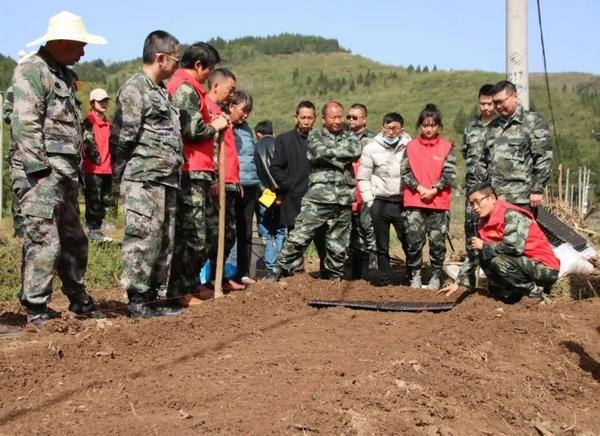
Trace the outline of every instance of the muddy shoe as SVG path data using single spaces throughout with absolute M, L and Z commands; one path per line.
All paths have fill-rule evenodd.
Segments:
M 422 285 L 421 271 L 419 270 L 414 270 L 412 273 L 412 277 L 410 283 L 410 287 L 418 289 L 421 289 Z
M 535 300 L 542 300 L 543 294 L 543 288 L 538 286 L 534 286 L 530 291 L 528 295 L 529 298 Z
M 84 303 L 77 301 L 72 301 L 69 306 L 68 310 L 78 316 L 83 317 L 87 317 L 91 318 L 100 319 L 106 318 L 106 315 L 102 312 L 97 310 L 94 302 L 92 298 L 88 296 L 88 301 Z
M 266 276 L 264 277 L 263 281 L 269 283 L 274 283 L 279 281 L 281 277 L 281 273 L 277 271 L 273 270 L 267 272 Z
M 21 334 L 23 330 L 19 327 L 5 324 L 4 323 L 0 323 L 0 338 L 6 338 L 13 337 L 17 336 Z
M 427 286 L 427 289 L 432 291 L 436 291 L 440 289 L 440 279 L 439 275 L 435 274 L 434 276 L 433 274 Z
M 45 322 L 49 320 L 54 319 L 60 318 L 60 314 L 52 309 L 45 307 L 38 308 L 27 308 L 27 322 L 33 325 L 38 328 L 41 328 Z
M 148 318 L 162 316 L 162 315 L 155 312 L 153 308 L 149 307 L 147 304 L 139 302 L 130 302 L 127 306 L 127 315 L 131 318 Z

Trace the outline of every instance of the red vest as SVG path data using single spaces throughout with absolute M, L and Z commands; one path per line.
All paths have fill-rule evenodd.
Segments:
M 110 121 L 104 119 L 94 111 L 90 111 L 86 118 L 91 125 L 96 146 L 102 162 L 98 165 L 89 158 L 84 151 L 83 156 L 83 171 L 87 173 L 98 174 L 112 174 L 111 161 L 109 146 L 109 139 L 111 131 L 111 126 Z
M 239 184 L 240 182 L 240 167 L 236 141 L 233 128 L 231 125 L 224 130 L 223 139 L 225 146 L 225 179 L 226 183 Z M 218 105 L 208 96 L 205 101 L 208 112 L 211 117 L 211 119 L 217 116 L 222 112 Z
M 193 171 L 204 171 L 215 172 L 213 151 L 214 147 L 214 139 L 210 138 L 199 141 L 192 141 L 183 137 L 183 150 L 185 161 L 182 170 L 186 172 Z M 178 69 L 172 76 L 167 85 L 167 90 L 172 97 L 183 83 L 187 84 L 193 87 L 199 97 L 199 104 L 198 109 L 205 123 L 209 124 L 212 120 L 207 108 L 206 99 L 206 92 L 202 84 L 191 76 L 184 69 Z
M 440 180 L 444 164 L 452 148 L 452 144 L 448 141 L 439 137 L 433 140 L 426 140 L 419 136 L 408 143 L 406 150 L 408 160 L 413 174 L 418 183 L 429 189 L 430 189 Z M 449 210 L 451 205 L 451 187 L 447 186 L 435 195 L 431 202 L 427 203 L 421 200 L 420 195 L 417 191 L 412 191 L 406 184 L 403 189 L 403 199 L 405 207 L 415 207 L 442 210 Z
M 560 262 L 553 252 L 551 245 L 535 220 L 531 212 L 514 204 L 498 199 L 490 216 L 480 229 L 479 234 L 482 240 L 489 243 L 495 243 L 503 240 L 505 227 L 505 213 L 507 209 L 518 211 L 532 220 L 524 249 L 524 256 L 533 259 L 554 270 L 560 270 Z
M 352 205 L 352 211 L 355 212 L 359 212 L 361 209 L 362 201 L 362 197 L 360 193 L 360 191 L 357 184 L 356 188 L 355 189 L 355 201 Z M 355 177 L 357 176 L 359 168 L 359 161 L 355 161 L 354 163 L 353 161 L 353 173 Z

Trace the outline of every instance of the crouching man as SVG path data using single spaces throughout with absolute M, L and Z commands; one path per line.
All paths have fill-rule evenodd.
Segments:
M 467 286 L 469 273 L 479 264 L 488 278 L 490 294 L 507 303 L 515 303 L 525 296 L 540 300 L 544 289 L 548 289 L 556 282 L 559 273 L 560 263 L 546 237 L 533 217 L 530 211 L 505 201 L 498 199 L 495 191 L 489 183 L 481 183 L 474 186 L 469 193 L 468 198 L 469 203 L 479 218 L 478 237 L 473 237 L 469 243 L 476 254 L 465 259 L 455 283 L 445 287 L 438 292 L 449 296 L 461 286 Z

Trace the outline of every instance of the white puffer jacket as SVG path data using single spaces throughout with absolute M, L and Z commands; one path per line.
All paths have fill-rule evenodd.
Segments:
M 376 197 L 400 200 L 402 191 L 401 186 L 401 175 L 405 160 L 405 153 L 406 145 L 410 142 L 411 138 L 408 134 L 403 132 L 399 142 L 394 146 L 390 146 L 384 142 L 382 133 L 380 133 L 370 142 L 365 146 L 360 157 L 357 178 L 358 185 L 363 202 L 370 204 Z

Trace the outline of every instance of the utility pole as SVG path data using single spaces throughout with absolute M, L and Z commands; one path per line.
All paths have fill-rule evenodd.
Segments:
M 529 91 L 528 68 L 528 0 L 506 0 L 506 65 L 507 79 L 516 85 L 520 103 L 527 111 L 529 108 Z

